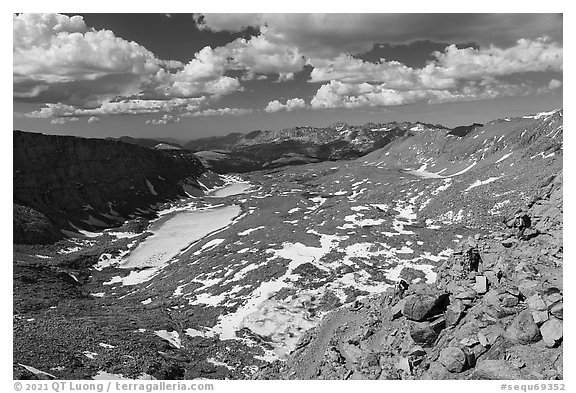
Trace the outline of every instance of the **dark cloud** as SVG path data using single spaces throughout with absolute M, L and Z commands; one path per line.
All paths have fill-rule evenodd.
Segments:
M 205 28 L 216 31 L 233 30 L 246 25 L 267 25 L 267 34 L 270 40 L 298 47 L 305 55 L 330 56 L 341 52 L 360 53 L 371 49 L 374 43 L 405 44 L 423 40 L 452 43 L 475 42 L 481 45 L 494 44 L 505 47 L 513 45 L 519 38 L 535 38 L 546 36 L 557 42 L 562 42 L 562 14 L 556 14 L 260 14 L 236 14 L 233 19 L 224 14 L 206 14 L 204 18 Z M 240 19 L 245 15 L 244 22 Z
M 442 51 L 451 44 L 426 41 L 415 41 L 408 44 L 400 44 L 380 43 L 374 44 L 372 48 L 365 52 L 354 55 L 353 57 L 369 62 L 378 63 L 383 58 L 389 61 L 397 61 L 402 63 L 409 67 L 418 68 L 425 66 L 427 62 L 436 59 L 433 55 L 433 51 Z M 478 45 L 473 42 L 468 43 L 456 43 L 456 48 L 464 48 L 471 47 L 478 50 Z

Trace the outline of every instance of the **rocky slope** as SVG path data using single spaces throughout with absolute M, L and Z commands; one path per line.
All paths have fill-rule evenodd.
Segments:
M 169 150 L 160 151 L 111 140 L 89 139 L 65 136 L 56 136 L 14 131 L 13 138 L 13 157 L 14 243 L 44 243 L 53 241 L 63 236 L 60 230 L 69 230 L 102 228 L 120 225 L 128 217 L 135 214 L 141 215 L 154 214 L 148 209 L 155 204 L 185 197 L 190 193 L 198 195 L 203 194 L 196 180 L 206 170 L 199 160 L 190 152 Z
M 306 334 L 286 362 L 273 364 L 258 374 L 259 378 L 288 379 L 563 379 L 563 315 L 562 172 L 543 183 L 535 193 L 529 205 L 528 213 L 533 219 L 533 227 L 526 232 L 527 240 L 519 240 L 502 230 L 469 238 L 439 269 L 435 283 L 410 285 L 405 292 L 391 287 L 379 296 L 366 298 L 328 314 L 319 326 Z M 481 261 L 477 268 L 470 269 L 466 251 L 473 246 L 480 250 Z
M 44 374 L 31 373 L 23 364 L 51 374 L 55 378 L 92 378 L 105 371 L 126 377 L 183 378 L 488 378 L 490 365 L 509 372 L 515 378 L 554 378 L 561 375 L 562 341 L 548 341 L 550 332 L 557 332 L 562 286 L 562 111 L 492 122 L 461 137 L 438 130 L 414 131 L 357 160 L 330 161 L 258 171 L 242 175 L 251 188 L 236 187 L 236 194 L 218 193 L 164 205 L 159 219 L 127 221 L 123 228 L 93 232 L 47 246 L 14 246 L 14 375 L 23 378 L 47 378 Z M 224 210 L 239 212 L 223 226 L 179 249 L 165 264 L 153 265 L 133 263 L 171 217 L 207 214 L 210 226 Z M 526 241 L 514 242 L 502 221 L 521 206 L 529 208 L 534 223 Z M 482 261 L 479 271 L 461 275 L 459 251 L 466 249 L 470 235 L 479 248 Z M 393 288 L 401 278 L 410 284 L 403 296 L 393 296 Z M 533 334 L 526 346 L 515 341 L 527 331 Z M 193 236 L 197 228 L 190 221 L 183 232 Z M 166 244 L 182 232 L 174 232 L 164 239 Z M 543 304 L 530 291 L 539 293 Z

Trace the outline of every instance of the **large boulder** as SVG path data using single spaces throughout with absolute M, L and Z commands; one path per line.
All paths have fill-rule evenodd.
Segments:
M 431 363 L 427 371 L 422 375 L 422 379 L 427 380 L 444 380 L 448 378 L 449 374 L 446 369 L 440 362 L 436 361 L 436 362 Z
M 432 347 L 438 337 L 438 333 L 431 327 L 430 323 L 426 322 L 412 322 L 409 329 L 410 335 L 415 343 L 424 347 Z
M 558 345 L 562 341 L 563 335 L 563 325 L 562 321 L 554 317 L 552 317 L 541 326 L 540 330 L 543 340 L 547 347 L 554 347 Z
M 406 298 L 403 310 L 403 315 L 408 319 L 419 322 L 423 321 L 429 317 L 442 312 L 446 307 L 448 300 L 448 294 L 443 293 L 438 295 L 420 294 L 412 295 Z
M 518 286 L 519 291 L 525 298 L 529 298 L 533 295 L 538 292 L 542 289 L 538 282 L 530 279 L 524 279 L 526 280 L 521 280 Z
M 438 360 L 446 369 L 448 371 L 452 373 L 460 373 L 465 369 L 466 365 L 466 354 L 460 348 L 454 347 L 448 347 L 443 349 L 440 353 Z
M 507 338 L 514 343 L 523 344 L 523 345 L 532 343 L 538 341 L 540 338 L 540 330 L 534 320 L 530 310 L 527 309 L 520 312 L 513 320 L 506 330 Z

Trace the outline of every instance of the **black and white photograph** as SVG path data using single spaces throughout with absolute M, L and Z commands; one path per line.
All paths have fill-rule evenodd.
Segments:
M 316 13 L 202 13 L 201 3 L 190 3 L 190 13 L 140 13 L 136 4 L 128 12 L 84 13 L 13 13 L 12 245 L 12 274 L 5 285 L 12 286 L 12 354 L 12 385 L 23 390 L 43 390 L 40 381 L 85 381 L 84 389 L 107 380 L 176 384 L 172 391 L 186 391 L 185 381 L 195 381 L 199 390 L 211 390 L 221 380 L 380 380 L 370 387 L 382 392 L 387 381 L 498 380 L 551 383 L 549 390 L 564 390 L 563 345 L 563 13 L 388 13 L 380 12 Z M 506 389 L 494 382 L 486 392 Z

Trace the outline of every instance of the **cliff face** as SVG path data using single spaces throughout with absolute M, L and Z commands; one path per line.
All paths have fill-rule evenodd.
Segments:
M 14 160 L 13 164 L 13 200 L 17 211 L 21 213 L 14 217 L 14 243 L 29 243 L 53 241 L 59 236 L 52 228 L 43 236 L 28 235 L 35 222 L 41 222 L 42 226 L 49 227 L 51 222 L 58 229 L 74 230 L 74 226 L 83 229 L 103 228 L 120 224 L 127 217 L 135 213 L 146 214 L 153 204 L 187 196 L 187 193 L 201 194 L 195 179 L 205 172 L 205 168 L 194 154 L 184 151 L 161 151 L 111 140 L 89 139 L 67 136 L 55 136 L 15 131 L 13 141 Z M 33 220 L 38 216 L 43 220 Z

